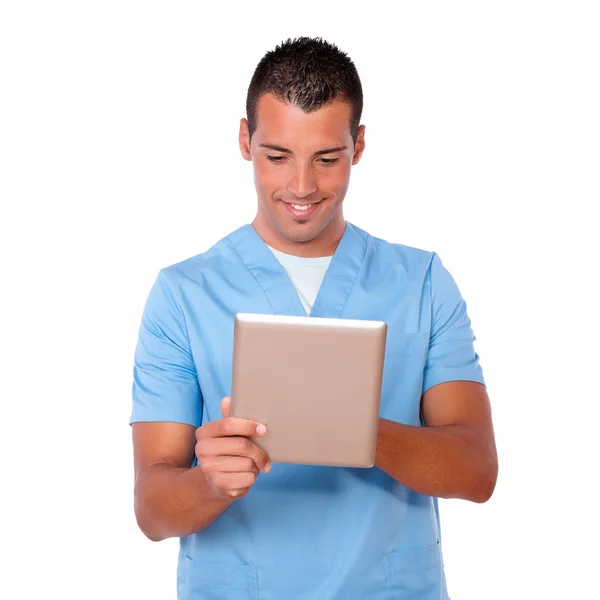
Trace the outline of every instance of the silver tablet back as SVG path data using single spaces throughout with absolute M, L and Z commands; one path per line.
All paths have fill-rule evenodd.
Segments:
M 386 322 L 376 321 L 241 314 L 235 316 L 231 415 L 251 419 L 265 424 L 268 429 L 266 436 L 252 439 L 268 453 L 273 462 L 338 466 L 371 467 L 374 463 L 387 329 Z

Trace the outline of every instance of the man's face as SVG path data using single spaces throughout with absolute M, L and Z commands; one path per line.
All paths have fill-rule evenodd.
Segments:
M 350 133 L 350 104 L 337 100 L 310 113 L 306 113 L 296 106 L 279 100 L 269 93 L 259 99 L 257 114 L 257 128 L 248 144 L 247 120 L 242 119 L 240 130 L 240 147 L 243 157 L 253 162 L 255 184 L 258 198 L 258 212 L 253 224 L 265 242 L 284 251 L 306 256 L 317 255 L 339 241 L 345 226 L 342 210 L 342 204 L 348 188 L 352 164 L 359 162 L 364 146 L 364 126 L 360 126 L 356 149 Z

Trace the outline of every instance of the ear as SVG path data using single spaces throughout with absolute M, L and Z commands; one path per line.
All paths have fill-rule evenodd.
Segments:
M 360 160 L 365 147 L 365 142 L 364 138 L 365 130 L 365 125 L 360 125 L 358 130 L 352 162 L 353 165 L 357 164 Z
M 239 136 L 238 138 L 240 151 L 244 159 L 248 161 L 252 160 L 250 149 L 250 139 L 249 132 L 248 123 L 247 119 L 243 118 L 240 121 Z

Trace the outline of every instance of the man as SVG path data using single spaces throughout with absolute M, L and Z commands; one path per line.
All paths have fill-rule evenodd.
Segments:
M 353 165 L 358 163 L 365 148 L 361 83 L 352 61 L 336 47 L 320 39 L 288 40 L 261 59 L 248 89 L 247 118 L 240 121 L 239 144 L 243 158 L 252 161 L 259 208 L 253 223 L 238 229 L 204 253 L 161 270 L 146 302 L 135 359 L 132 415 L 135 462 L 135 508 L 139 527 L 152 540 L 181 536 L 178 575 L 179 599 L 328 600 L 403 598 L 430 600 L 447 598 L 441 550 L 437 498 L 461 498 L 483 503 L 491 496 L 497 477 L 497 462 L 490 407 L 465 304 L 454 281 L 436 254 L 377 239 L 344 220 L 342 207 Z M 236 312 L 250 312 L 384 320 L 389 325 L 375 468 L 361 469 L 274 464 L 248 437 L 265 433 L 263 424 L 229 417 L 233 323 Z

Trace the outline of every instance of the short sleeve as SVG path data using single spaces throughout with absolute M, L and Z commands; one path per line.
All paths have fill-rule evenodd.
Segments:
M 131 423 L 135 422 L 164 421 L 186 423 L 196 427 L 200 425 L 202 410 L 202 399 L 195 366 L 190 348 L 188 333 L 183 313 L 176 302 L 166 273 L 161 270 L 148 296 L 143 313 L 135 353 L 133 374 Z
M 479 358 L 474 349 L 473 343 L 476 339 L 473 334 L 465 303 L 453 278 L 442 263 L 438 255 L 434 253 L 428 272 L 431 313 L 431 330 L 423 383 L 423 392 L 436 385 L 447 381 L 466 380 L 485 384 Z

